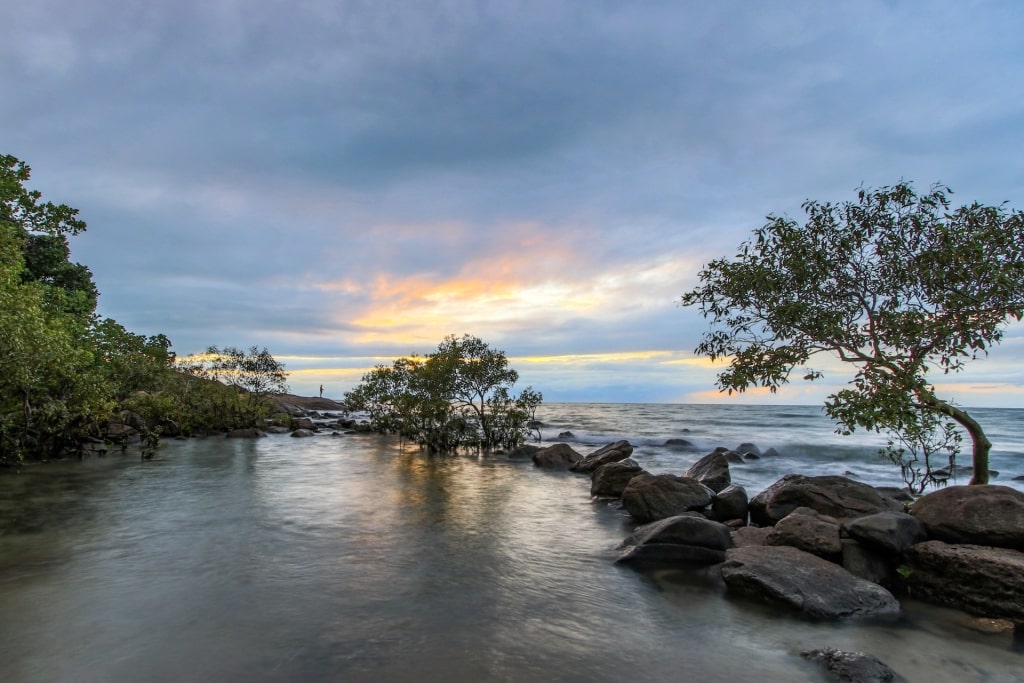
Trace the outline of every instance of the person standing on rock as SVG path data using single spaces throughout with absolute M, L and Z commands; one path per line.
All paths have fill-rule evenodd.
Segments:
M 319 388 L 319 392 L 320 398 L 322 398 L 324 389 L 323 385 L 321 384 Z

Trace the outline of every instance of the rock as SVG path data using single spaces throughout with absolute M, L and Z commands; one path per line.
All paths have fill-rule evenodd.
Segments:
M 581 473 L 589 474 L 602 465 L 623 460 L 629 457 L 635 448 L 625 439 L 606 445 L 591 453 L 579 461 L 570 466 L 571 470 Z
M 799 507 L 776 524 L 765 540 L 765 545 L 774 546 L 788 546 L 797 548 L 831 561 L 838 561 L 842 551 L 840 540 L 840 525 L 835 518 L 820 514 L 811 508 Z
M 606 464 L 596 469 L 592 474 L 592 483 L 590 492 L 592 496 L 620 498 L 630 480 L 637 475 L 646 473 L 638 463 L 631 459 Z
M 898 556 L 911 545 L 928 540 L 924 525 L 916 518 L 903 512 L 882 512 L 850 520 L 843 527 L 848 535 L 866 546 L 892 556 Z
M 729 468 L 729 463 L 724 454 L 724 449 L 718 449 L 695 462 L 686 472 L 683 476 L 695 479 L 716 493 L 723 490 L 731 484 L 731 476 Z
M 821 664 L 825 670 L 832 674 L 833 680 L 845 683 L 900 683 L 906 680 L 876 657 L 867 653 L 842 651 L 831 648 L 823 648 L 802 652 L 801 656 L 811 661 Z
M 637 528 L 631 536 L 619 546 L 625 550 L 616 562 L 647 568 L 658 566 L 678 567 L 682 566 L 695 567 L 721 563 L 725 558 L 725 550 L 733 546 L 729 529 L 722 524 L 708 520 L 695 513 L 690 513 L 660 520 Z
M 291 430 L 304 430 L 315 431 L 317 428 L 314 422 L 309 417 L 297 417 L 290 420 Z
M 528 444 L 524 444 L 507 453 L 507 457 L 510 459 L 529 459 L 536 453 L 542 449 L 536 445 Z
M 745 524 L 748 517 L 748 495 L 743 487 L 736 485 L 730 485 L 715 494 L 712 501 L 712 518 L 719 521 L 725 521 L 735 519 L 741 519 Z
M 1024 475 L 1020 475 L 1013 477 L 1012 481 L 1024 481 Z
M 752 453 L 747 453 L 743 455 L 744 461 L 752 461 L 761 459 L 761 457 L 756 454 Z
M 627 511 L 639 522 L 650 522 L 681 514 L 693 510 L 702 510 L 711 504 L 713 492 L 692 478 L 680 477 L 668 474 L 639 474 L 630 480 L 622 494 L 622 502 Z
M 688 440 L 680 438 L 671 438 L 666 441 L 664 445 L 670 447 L 681 450 L 697 450 L 697 446 Z
M 560 433 L 557 437 L 559 439 L 569 440 L 570 439 L 575 439 L 575 435 L 570 431 L 565 431 Z
M 268 425 L 265 431 L 269 434 L 280 434 L 289 433 L 290 431 L 288 428 L 281 425 Z
M 616 559 L 616 563 L 627 565 L 637 569 L 671 568 L 675 569 L 696 568 L 720 564 L 725 560 L 726 555 L 725 551 L 695 546 L 676 544 L 648 544 L 650 545 L 631 546 Z
M 918 500 L 911 509 L 911 514 L 922 522 L 931 538 L 951 543 L 967 543 L 1024 550 L 1024 493 L 1005 486 L 995 485 L 977 486 L 952 486 L 929 493 Z
M 995 619 L 980 617 L 966 618 L 959 622 L 964 627 L 979 633 L 994 635 L 996 634 L 1013 633 L 1015 625 L 1012 621 L 1004 619 Z
M 582 459 L 583 456 L 566 444 L 557 444 L 541 449 L 534 453 L 531 458 L 535 466 L 550 469 L 558 469 L 567 470 L 575 463 Z
M 724 551 L 735 546 L 730 531 L 724 524 L 707 519 L 695 512 L 692 512 L 663 519 L 637 527 L 628 539 L 619 546 L 624 547 L 656 543 L 690 545 L 720 550 Z
M 737 447 L 735 451 L 741 454 L 752 453 L 759 456 L 761 455 L 761 451 L 757 445 L 748 442 L 744 442 Z
M 751 499 L 749 508 L 752 522 L 760 526 L 773 525 L 798 507 L 808 507 L 822 514 L 839 519 L 849 519 L 885 511 L 901 511 L 903 507 L 896 502 L 881 495 L 872 487 L 841 476 L 826 476 L 810 477 L 790 473 Z
M 876 486 L 875 490 L 879 492 L 882 496 L 896 501 L 902 503 L 913 503 L 916 499 L 914 495 L 909 492 L 906 488 L 891 486 Z
M 763 457 L 779 457 L 779 452 L 775 448 L 771 447 L 765 451 L 760 455 Z
M 298 438 L 304 438 L 316 436 L 314 431 L 306 429 L 297 429 L 291 433 L 291 437 Z
M 907 589 L 913 597 L 962 610 L 978 616 L 1009 619 L 1019 623 L 1024 621 L 1024 553 L 1012 549 L 963 544 L 947 544 L 941 541 L 934 540 L 910 546 L 904 555 L 905 567 L 902 572 Z
M 732 531 L 732 535 L 733 541 L 736 547 L 748 546 L 752 545 L 757 546 L 765 545 L 765 540 L 772 527 L 752 527 L 749 526 L 736 529 Z
M 895 584 L 893 570 L 894 566 L 888 557 L 865 546 L 853 539 L 841 538 L 842 548 L 841 565 L 848 571 L 856 576 L 880 585 L 891 590 Z
M 817 556 L 792 547 L 744 546 L 728 550 L 721 572 L 724 580 L 730 590 L 789 605 L 812 617 L 832 619 L 851 617 L 896 614 L 899 610 L 899 604 L 890 592 L 880 586 L 855 576 L 839 566 Z
M 265 437 L 266 433 L 257 428 L 241 428 L 232 430 L 227 433 L 227 438 L 258 438 Z

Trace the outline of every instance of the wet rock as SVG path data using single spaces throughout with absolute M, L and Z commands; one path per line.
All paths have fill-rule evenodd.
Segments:
M 264 430 L 270 434 L 283 434 L 291 432 L 288 428 L 281 425 L 270 425 Z
M 880 586 L 855 576 L 841 567 L 817 556 L 792 547 L 752 546 L 728 549 L 721 573 L 729 590 L 774 602 L 786 604 L 812 617 L 829 619 L 892 614 L 899 612 L 899 604 L 890 592 Z
M 841 538 L 842 548 L 841 565 L 848 571 L 856 576 L 880 585 L 891 590 L 896 584 L 894 572 L 894 565 L 890 558 L 865 546 L 853 539 Z
M 606 464 L 596 469 L 591 476 L 592 480 L 591 491 L 591 496 L 620 498 L 630 480 L 637 475 L 646 473 L 636 461 L 628 458 L 621 461 Z
M 315 436 L 315 432 L 311 430 L 307 429 L 296 429 L 291 433 L 291 437 L 298 438 L 306 438 Z
M 736 485 L 730 485 L 716 493 L 712 501 L 712 518 L 719 521 L 738 519 L 746 523 L 748 516 L 748 495 L 743 487 Z
M 765 540 L 765 545 L 774 546 L 788 546 L 797 548 L 831 561 L 837 561 L 840 557 L 843 549 L 840 540 L 840 525 L 835 518 L 821 514 L 810 508 L 799 507 L 776 524 Z
M 911 595 L 917 598 L 958 609 L 978 616 L 1009 619 L 1019 623 L 1024 621 L 1024 553 L 1012 549 L 963 544 L 947 544 L 935 539 L 909 547 L 904 555 L 905 560 L 904 581 Z
M 227 433 L 227 438 L 259 438 L 267 436 L 267 434 L 258 428 L 242 428 L 238 429 L 232 430 Z
M 1024 493 L 1005 486 L 993 485 L 978 486 L 953 486 L 938 490 L 921 497 L 912 507 L 911 514 L 922 522 L 931 538 L 951 543 L 966 543 L 1024 550 Z
M 771 447 L 764 451 L 761 455 L 766 458 L 773 457 L 779 457 L 779 452 L 775 448 Z
M 750 546 L 751 545 L 758 546 L 765 545 L 765 541 L 767 534 L 771 532 L 771 527 L 752 527 L 748 526 L 736 529 L 732 531 L 733 540 L 736 547 Z
M 697 450 L 697 446 L 688 440 L 680 438 L 671 438 L 666 441 L 664 445 L 675 449 L 684 450 Z
M 532 444 L 525 444 L 515 448 L 506 454 L 509 459 L 530 459 L 536 453 L 542 449 L 540 447 Z
M 564 439 L 566 440 L 575 439 L 575 435 L 570 431 L 565 431 L 560 433 L 557 437 L 559 439 Z
M 606 445 L 591 453 L 571 466 L 570 469 L 577 472 L 587 474 L 591 473 L 599 467 L 612 462 L 617 462 L 629 458 L 635 448 L 626 440 L 621 440 Z
M 622 494 L 622 503 L 626 510 L 639 522 L 650 522 L 681 514 L 688 511 L 699 511 L 705 509 L 712 501 L 713 492 L 692 478 L 663 474 L 658 475 L 640 474 L 630 480 Z
M 660 520 L 637 528 L 631 536 L 619 546 L 625 550 L 616 562 L 650 569 L 656 566 L 673 568 L 704 566 L 721 563 L 725 558 L 725 550 L 733 546 L 730 531 L 725 525 L 709 520 L 695 513 L 690 513 Z
M 876 657 L 867 653 L 842 651 L 832 648 L 822 648 L 803 652 L 801 656 L 813 662 L 817 662 L 830 674 L 833 680 L 845 683 L 904 683 L 905 679 Z
M 724 449 L 718 449 L 696 461 L 686 472 L 683 476 L 694 479 L 716 492 L 722 491 L 731 484 L 731 476 L 729 468 L 729 463 L 724 454 Z
M 916 518 L 903 512 L 882 512 L 850 520 L 844 525 L 844 529 L 849 536 L 865 545 L 891 556 L 898 556 L 911 545 L 928 540 L 924 525 Z
M 808 507 L 822 514 L 844 520 L 884 511 L 902 511 L 902 506 L 895 501 L 884 497 L 872 487 L 841 476 L 826 476 L 810 477 L 790 473 L 751 499 L 749 508 L 752 522 L 761 526 L 774 525 L 798 507 Z
M 306 430 L 315 431 L 317 428 L 313 420 L 307 417 L 297 417 L 290 421 L 291 430 Z
M 541 449 L 534 453 L 531 458 L 535 466 L 550 469 L 556 469 L 567 470 L 575 463 L 581 460 L 584 457 L 566 444 L 557 444 Z
M 756 444 L 745 442 L 736 447 L 735 451 L 741 454 L 752 453 L 756 455 L 761 455 L 761 450 Z

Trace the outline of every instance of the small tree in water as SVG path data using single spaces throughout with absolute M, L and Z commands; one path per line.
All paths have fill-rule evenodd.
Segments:
M 344 402 L 348 410 L 368 412 L 372 428 L 379 431 L 396 433 L 435 452 L 448 452 L 467 446 L 489 450 L 499 447 L 511 448 L 522 444 L 530 430 L 529 425 L 543 396 L 529 387 L 516 395 L 510 394 L 519 374 L 510 367 L 503 351 L 496 350 L 475 336 L 445 337 L 436 351 L 425 357 L 415 355 L 398 359 L 391 365 L 379 365 L 362 377 L 362 382 L 345 396 Z
M 950 211 L 949 189 L 938 185 L 919 197 L 908 182 L 892 186 L 858 192 L 857 202 L 831 203 L 805 202 L 806 224 L 771 215 L 751 240 L 741 245 L 736 258 L 711 261 L 699 274 L 701 285 L 682 296 L 683 306 L 697 305 L 712 325 L 694 352 L 712 359 L 729 359 L 729 367 L 718 375 L 718 386 L 730 392 L 761 385 L 775 392 L 798 367 L 809 381 L 823 376 L 805 366 L 812 355 L 830 353 L 858 368 L 852 382 L 825 402 L 826 411 L 847 433 L 858 427 L 893 433 L 913 444 L 945 418 L 967 431 L 973 442 L 973 484 L 988 484 L 988 456 L 991 445 L 980 424 L 960 406 L 939 397 L 928 373 L 954 374 L 1001 339 L 1006 323 L 1024 317 L 1024 213 L 976 203 Z

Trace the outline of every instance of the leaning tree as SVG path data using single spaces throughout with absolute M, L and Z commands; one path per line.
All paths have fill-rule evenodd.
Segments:
M 682 296 L 684 306 L 697 306 L 711 324 L 694 353 L 730 362 L 718 376 L 719 388 L 732 392 L 759 385 L 775 392 L 796 370 L 812 381 L 823 374 L 806 366 L 811 357 L 826 352 L 857 368 L 848 386 L 828 397 L 825 411 L 848 432 L 858 427 L 898 434 L 903 443 L 917 442 L 934 431 L 948 440 L 950 419 L 965 430 L 973 442 L 973 484 L 987 484 L 990 443 L 979 423 L 961 406 L 938 396 L 931 377 L 957 372 L 1002 339 L 1005 326 L 1024 317 L 1024 214 L 1017 210 L 975 203 L 951 209 L 950 190 L 940 185 L 919 196 L 908 182 L 889 187 L 859 190 L 855 202 L 834 203 L 805 202 L 806 223 L 772 215 L 734 257 L 713 260 L 699 272 L 700 285 Z

